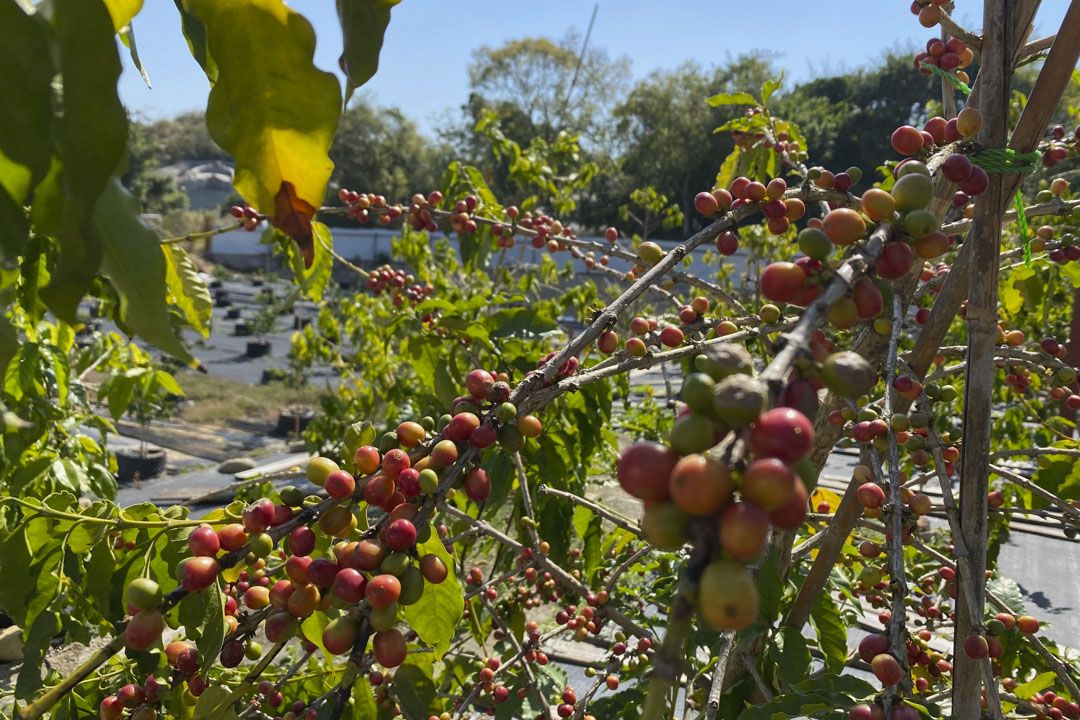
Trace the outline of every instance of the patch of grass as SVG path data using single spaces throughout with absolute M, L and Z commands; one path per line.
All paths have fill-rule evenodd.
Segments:
M 192 404 L 183 406 L 177 416 L 185 422 L 200 423 L 227 424 L 231 420 L 254 420 L 274 423 L 281 410 L 298 405 L 318 407 L 318 398 L 326 392 L 325 388 L 315 385 L 292 389 L 278 382 L 265 385 L 253 385 L 191 372 L 182 372 L 177 375 L 177 379 Z

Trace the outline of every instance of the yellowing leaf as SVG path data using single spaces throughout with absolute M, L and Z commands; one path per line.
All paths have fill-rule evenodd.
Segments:
M 315 34 L 308 20 L 278 0 L 190 0 L 186 6 L 206 27 L 209 52 L 217 66 L 217 81 L 210 93 L 206 115 L 208 128 L 214 140 L 234 156 L 237 166 L 234 178 L 235 188 L 254 208 L 273 215 L 274 224 L 296 240 L 309 266 L 314 256 L 311 218 L 322 202 L 333 165 L 327 154 L 341 111 L 341 89 L 335 76 L 314 67 Z
M 741 155 L 740 147 L 736 146 L 723 162 L 715 180 L 714 187 L 727 189 L 735 178 Z
M 143 4 L 143 0 L 104 0 L 113 22 L 114 30 L 118 31 L 129 24 L 142 8 Z
M 733 93 L 723 93 L 712 96 L 706 99 L 707 103 L 714 107 L 726 105 L 741 104 L 758 105 L 758 101 L 750 94 L 745 92 L 737 92 Z
M 815 489 L 811 495 L 811 507 L 816 508 L 819 503 L 826 502 L 829 504 L 831 511 L 835 512 L 841 501 L 841 497 L 834 492 L 820 486 Z
M 180 310 L 189 324 L 205 337 L 209 337 L 213 305 L 209 290 L 185 250 L 174 243 L 161 246 L 166 262 L 166 280 L 172 303 Z

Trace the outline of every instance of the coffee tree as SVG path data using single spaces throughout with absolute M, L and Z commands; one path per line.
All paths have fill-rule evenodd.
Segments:
M 737 145 L 694 206 L 709 224 L 668 251 L 633 228 L 607 228 L 602 242 L 581 239 L 563 219 L 594 174 L 571 134 L 521 149 L 486 115 L 483 129 L 521 194 L 514 206 L 494 196 L 479 169 L 452 163 L 437 188 L 388 199 L 374 189 L 329 188 L 329 150 L 344 100 L 373 74 L 393 0 L 340 0 L 345 86 L 312 64 L 315 36 L 304 17 L 277 0 L 177 0 L 185 37 L 212 85 L 206 111 L 210 134 L 236 160 L 236 224 L 183 238 L 158 238 L 121 185 L 127 119 L 117 97 L 118 34 L 138 65 L 132 25 L 141 4 L 110 0 L 0 1 L 0 211 L 0 369 L 3 373 L 1 606 L 22 629 L 26 657 L 10 699 L 15 717 L 197 718 L 730 717 L 753 718 L 1080 717 L 1077 664 L 1047 638 L 995 561 L 1014 514 L 1040 514 L 1074 538 L 1080 520 L 1072 414 L 1080 405 L 1070 348 L 1080 249 L 1071 233 L 1080 203 L 1052 167 L 1075 156 L 1078 131 L 1047 127 L 1080 55 L 1080 6 L 1071 5 L 1057 37 L 1029 40 L 1037 3 L 985 2 L 982 34 L 958 26 L 940 1 L 911 4 L 923 27 L 941 27 L 911 70 L 941 76 L 942 98 L 926 118 L 897 118 L 892 156 L 875 169 L 815 167 L 800 129 L 771 110 L 778 82 L 706 100 L 746 110 L 723 127 Z M 306 435 L 316 452 L 297 486 L 247 485 L 229 505 L 192 520 L 186 507 L 115 506 L 112 457 L 80 427 L 110 424 L 93 412 L 92 370 L 122 377 L 132 356 L 115 333 L 75 345 L 88 298 L 126 334 L 198 368 L 179 331 L 209 332 L 210 297 L 181 244 L 267 221 L 263 239 L 285 255 L 299 289 L 319 303 L 319 318 L 293 337 L 292 364 L 332 363 L 343 382 Z M 396 227 L 395 265 L 365 271 L 336 253 L 323 216 Z M 676 412 L 632 394 L 635 371 L 667 365 L 682 376 Z M 571 688 L 555 659 L 559 640 L 602 649 L 588 688 Z M 834 449 L 857 446 L 860 458 L 842 496 L 816 485 Z M 86 662 L 64 676 L 41 666 L 57 635 L 94 648 Z M 622 491 L 643 503 L 640 521 L 595 500 L 596 477 L 615 476 Z M 1012 69 L 1036 58 L 1044 64 L 1029 98 L 1009 94 Z M 363 277 L 355 294 L 328 284 L 335 262 Z M 701 278 L 684 261 L 705 245 L 715 270 Z M 849 651 L 848 631 L 866 616 L 881 625 Z M 730 269 L 738 249 L 751 252 L 747 282 Z M 519 244 L 545 251 L 539 264 L 525 265 Z

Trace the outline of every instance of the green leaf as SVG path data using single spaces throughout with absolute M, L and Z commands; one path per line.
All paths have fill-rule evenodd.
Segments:
M 1016 269 L 1002 280 L 1000 292 L 1000 302 L 1004 311 L 1011 315 L 1017 314 L 1024 305 L 1024 295 L 1017 282 L 1022 283 L 1024 278 L 1035 273 L 1031 268 L 1022 267 Z
M 842 674 L 825 673 L 792 685 L 792 689 L 810 692 L 837 692 L 847 694 L 857 698 L 862 698 L 877 694 L 878 689 L 868 682 L 852 675 Z
M 567 549 L 569 544 L 570 524 L 564 506 L 548 495 L 539 512 L 539 533 L 542 539 L 549 542 L 551 549 L 549 555 L 554 563 L 564 565 L 567 558 Z
M 766 106 L 772 94 L 781 87 L 784 76 L 782 71 L 781 78 L 778 80 L 771 79 L 765 82 L 762 88 L 762 104 Z
M 434 377 L 433 382 L 435 393 L 442 406 L 446 407 L 450 407 L 455 396 L 456 383 L 454 379 L 454 375 L 451 371 L 448 365 L 449 357 L 441 352 L 433 359 L 434 373 Z
M 1029 698 L 1054 684 L 1056 677 L 1056 673 L 1052 671 L 1048 671 L 1039 674 L 1031 680 L 1015 688 L 1014 694 L 1018 697 L 1023 698 Z
M 135 384 L 133 380 L 123 375 L 116 375 L 108 381 L 107 402 L 110 414 L 114 420 L 119 420 L 127 410 L 131 403 L 134 396 Z
M 182 30 L 192 55 L 203 70 L 211 84 L 216 83 L 218 74 L 217 66 L 209 52 L 207 41 L 207 34 L 205 25 L 185 7 L 186 0 L 174 0 L 175 5 L 181 17 Z
M 1033 479 L 1035 483 L 1061 498 L 1068 500 L 1080 499 L 1080 464 L 1075 462 L 1075 458 L 1065 455 L 1045 455 L 1039 458 L 1038 466 Z M 1034 494 L 1023 488 L 1018 488 L 1018 494 L 1024 501 L 1024 506 L 1036 509 L 1047 507 L 1049 502 L 1042 497 Z
M 46 236 L 34 236 L 25 246 L 22 251 L 22 262 L 21 266 L 22 282 L 19 291 L 19 300 L 27 314 L 35 323 L 41 319 L 48 309 L 40 298 L 40 292 L 48 283 L 50 275 L 47 267 L 50 241 Z
M 740 720 L 772 720 L 776 718 L 794 718 L 806 716 L 827 709 L 832 710 L 847 709 L 856 704 L 856 699 L 841 693 L 822 692 L 800 693 L 783 694 L 766 703 L 748 707 L 738 716 Z
M 486 643 L 490 634 L 490 628 L 492 621 L 490 617 L 485 611 L 480 601 L 476 596 L 467 601 L 470 609 L 469 620 L 469 631 L 477 645 L 484 649 L 486 654 Z
M 329 617 L 325 613 L 319 612 L 315 612 L 305 618 L 301 624 L 301 631 L 304 637 L 309 640 L 322 650 L 326 657 L 332 657 L 326 649 L 322 641 L 323 631 L 330 621 Z
M 417 656 L 413 655 L 395 672 L 394 679 L 396 697 L 403 713 L 408 720 L 426 720 L 433 714 L 437 715 L 439 710 L 437 701 L 436 688 L 430 676 L 430 671 L 426 671 L 411 661 Z
M 35 590 L 37 579 L 32 570 L 32 556 L 24 525 L 17 529 L 6 538 L 0 548 L 0 573 L 4 578 L 4 582 L 0 584 L 0 603 L 18 625 L 25 627 L 26 613 L 26 597 Z
M 557 324 L 551 313 L 551 309 L 546 305 L 529 305 L 531 306 L 502 309 L 492 314 L 488 323 L 492 329 L 490 334 L 492 338 L 501 338 L 509 336 L 534 335 L 549 332 L 557 328 Z
M 121 612 L 119 608 L 114 609 L 112 605 L 112 576 L 116 569 L 115 556 L 108 542 L 97 544 L 92 551 L 86 570 L 86 589 L 96 608 L 103 617 L 110 618 L 116 613 Z
M 227 685 L 210 684 L 199 697 L 194 709 L 194 718 L 208 718 L 213 717 L 217 720 L 237 720 L 238 716 L 230 705 L 219 710 L 231 694 Z
M 148 89 L 151 89 L 151 82 L 147 71 L 139 56 L 136 41 L 133 24 L 130 24 L 119 31 L 119 37 L 122 43 L 128 48 L 130 57 L 132 63 L 138 71 Z
M 166 262 L 166 280 L 172 303 L 179 309 L 187 322 L 204 337 L 209 337 L 211 326 L 213 305 L 209 289 L 185 250 L 175 243 L 161 246 Z
M 420 555 L 434 554 L 441 558 L 450 571 L 444 581 L 437 584 L 427 583 L 419 601 L 404 607 L 404 615 L 409 625 L 417 634 L 422 641 L 433 649 L 436 659 L 440 659 L 447 650 L 456 633 L 457 624 L 462 616 L 464 607 L 464 597 L 456 576 L 453 571 L 454 563 L 438 535 L 434 533 L 427 541 L 417 546 Z
M 804 638 L 798 630 L 783 625 L 773 637 L 773 644 L 768 647 L 769 657 L 776 667 L 780 681 L 787 686 L 807 677 L 812 659 Z
M 50 474 L 54 480 L 59 486 L 75 495 L 81 495 L 85 482 L 86 478 L 82 468 L 69 459 L 56 459 L 50 467 Z
M 188 637 L 195 639 L 201 662 L 200 670 L 204 676 L 217 660 L 224 642 L 225 632 L 224 616 L 225 598 L 222 587 L 223 581 L 219 576 L 216 583 L 202 591 L 188 594 L 181 600 L 179 608 L 179 617 Z
M 255 208 L 272 216 L 274 225 L 298 242 L 307 266 L 314 260 L 314 240 L 311 219 L 322 202 L 333 165 L 327 154 L 341 113 L 341 89 L 335 76 L 314 67 L 315 34 L 309 21 L 279 0 L 189 0 L 186 6 L 206 25 L 210 52 L 218 66 L 218 79 L 210 93 L 206 115 L 208 130 L 215 141 L 235 158 L 234 188 Z
M 374 694 L 366 676 L 361 675 L 354 683 L 352 695 L 353 705 L 353 720 L 377 720 L 378 716 L 378 706 L 375 700 Z
M 847 645 L 846 628 L 834 601 L 826 591 L 818 594 L 811 612 L 810 619 L 817 633 L 820 648 L 824 655 L 827 669 L 831 672 L 839 673 L 846 661 L 847 653 Z
M 484 507 L 500 508 L 509 496 L 510 492 L 515 486 L 517 478 L 516 468 L 508 454 L 499 452 L 492 455 L 489 460 L 483 464 L 488 474 L 491 490 Z
M 0 378 L 4 377 L 8 365 L 17 352 L 18 344 L 18 335 L 8 319 L 4 315 L 0 315 Z
M 598 718 L 612 718 L 635 717 L 632 710 L 630 715 L 625 713 L 626 709 L 640 707 L 645 699 L 645 693 L 643 687 L 646 683 L 637 683 L 639 684 L 621 689 L 615 694 L 600 696 L 589 705 L 589 713 Z
M 60 262 L 42 296 L 53 311 L 64 320 L 75 322 L 77 306 L 93 281 L 102 261 L 101 234 L 92 231 L 88 224 L 101 196 L 124 154 L 127 142 L 127 115 L 117 95 L 117 84 L 121 69 L 112 21 L 103 3 L 80 0 L 57 0 L 53 3 L 56 37 L 63 80 L 62 117 L 55 121 L 55 140 L 62 168 L 56 175 L 50 174 L 43 183 L 51 185 L 44 193 L 54 205 L 42 209 L 47 216 L 55 211 L 56 233 L 61 245 Z M 35 209 L 40 198 L 35 194 Z
M 574 505 L 572 525 L 579 539 L 584 539 L 588 527 L 594 516 L 593 511 L 582 505 Z
M 51 82 L 54 70 L 49 50 L 48 28 L 39 14 L 29 15 L 14 2 L 0 3 L 0 67 L 6 69 L 0 75 L 0 94 L 5 100 L 0 106 L 0 155 L 5 156 L 0 162 L 0 185 L 17 205 L 22 205 L 26 200 L 32 185 L 42 178 L 48 170 L 53 149 L 50 131 L 52 119 L 52 95 Z M 15 172 L 18 167 L 22 169 L 17 183 Z
M 60 615 L 55 612 L 42 612 L 34 620 L 28 631 L 24 632 L 23 649 L 23 664 L 18 676 L 15 691 L 16 698 L 27 698 L 41 687 L 41 670 L 45 654 L 49 647 L 52 639 L 62 629 Z
M 30 225 L 25 211 L 21 204 L 16 202 L 5 188 L 8 184 L 14 186 L 28 184 L 22 181 L 29 178 L 29 170 L 9 162 L 0 152 L 0 259 L 13 261 L 23 252 L 30 234 Z
M 401 0 L 336 0 L 337 12 L 343 34 L 344 49 L 340 59 L 340 65 L 348 77 L 344 100 L 347 103 L 355 89 L 361 86 L 375 74 L 386 28 L 390 20 L 391 9 Z
M 780 575 L 780 563 L 778 555 L 775 551 L 771 550 L 761 565 L 756 582 L 758 586 L 760 615 L 766 622 L 771 625 L 779 612 L 781 598 L 783 592 L 784 582 Z
M 583 538 L 583 548 L 582 555 L 584 571 L 591 579 L 596 570 L 600 567 L 602 559 L 602 542 L 604 533 L 601 518 L 597 516 L 590 521 Z
M 740 105 L 747 104 L 755 106 L 759 104 L 757 99 L 747 92 L 737 92 L 735 93 L 722 93 L 707 98 L 706 102 L 710 105 L 714 107 L 729 105 Z
M 1023 601 L 1023 596 L 1016 582 L 1008 578 L 1003 577 L 999 575 L 996 575 L 987 582 L 986 587 L 987 591 L 995 595 L 1003 601 L 1012 613 L 1019 615 L 1025 614 L 1025 609 Z
M 120 296 L 119 315 L 123 324 L 133 332 L 160 349 L 186 362 L 194 360 L 171 328 L 164 290 L 166 283 L 166 262 L 155 233 L 140 220 L 137 201 L 114 179 L 101 197 L 94 214 L 95 233 L 101 240 L 105 250 L 103 269 Z

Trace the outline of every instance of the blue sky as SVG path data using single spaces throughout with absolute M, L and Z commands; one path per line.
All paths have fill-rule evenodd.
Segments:
M 642 78 L 655 69 L 672 68 L 689 59 L 708 66 L 757 48 L 777 52 L 777 64 L 786 70 L 789 85 L 821 74 L 851 70 L 871 64 L 889 49 L 908 49 L 924 43 L 932 35 L 910 14 L 908 0 L 858 0 L 847 2 L 808 3 L 804 0 L 776 0 L 769 4 L 747 4 L 724 0 L 685 2 L 681 0 L 601 0 L 591 45 L 606 48 L 611 56 L 629 55 L 634 78 Z M 469 2 L 442 0 L 404 0 L 394 8 L 377 74 L 364 88 L 377 103 L 398 106 L 429 134 L 446 112 L 462 104 L 468 95 L 467 69 L 473 48 L 526 36 L 562 37 L 572 27 L 584 33 L 595 2 L 588 0 L 473 0 Z M 121 98 L 130 109 L 149 118 L 168 117 L 187 110 L 204 108 L 209 85 L 187 49 L 174 5 L 167 0 L 148 0 L 134 24 L 140 54 L 154 87 L 148 90 L 124 53 L 125 69 L 120 85 Z M 320 68 L 336 71 L 342 42 L 332 0 L 295 0 L 291 4 L 313 23 L 318 39 L 315 61 Z M 1042 0 L 1034 37 L 1056 32 L 1069 0 Z M 977 0 L 958 0 L 955 18 L 967 27 L 978 29 L 982 3 Z

